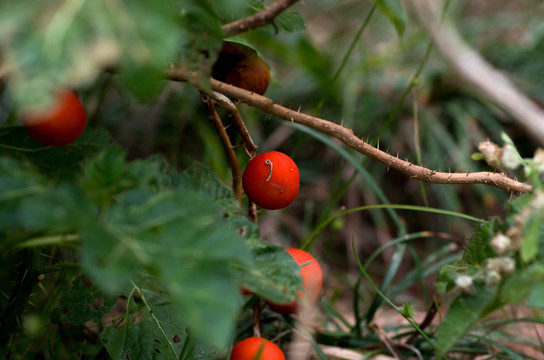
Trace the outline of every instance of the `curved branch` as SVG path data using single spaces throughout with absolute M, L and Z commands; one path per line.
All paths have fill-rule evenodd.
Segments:
M 276 17 L 299 0 L 276 0 L 269 6 L 258 13 L 231 23 L 223 25 L 222 29 L 224 38 L 229 37 L 255 29 L 266 25 L 273 22 Z
M 408 2 L 417 14 L 422 25 L 426 28 L 427 32 L 434 42 L 435 47 L 454 70 L 461 76 L 464 81 L 491 102 L 508 114 L 524 128 L 526 132 L 542 145 L 544 145 L 544 111 L 515 87 L 513 83 L 502 73 L 493 68 L 479 53 L 468 45 L 462 38 L 450 20 L 441 21 L 440 16 L 435 10 L 431 0 L 409 0 Z
M 465 173 L 450 173 L 435 171 L 401 159 L 372 146 L 355 135 L 352 130 L 332 122 L 281 106 L 268 98 L 251 92 L 210 78 L 210 83 L 213 90 L 246 103 L 259 109 L 282 119 L 304 125 L 333 137 L 368 157 L 400 172 L 414 179 L 430 183 L 445 184 L 483 184 L 516 193 L 526 193 L 531 191 L 530 185 L 512 179 L 501 173 L 487 172 Z M 187 75 L 179 70 L 171 70 L 168 75 L 171 80 L 178 81 L 187 81 Z

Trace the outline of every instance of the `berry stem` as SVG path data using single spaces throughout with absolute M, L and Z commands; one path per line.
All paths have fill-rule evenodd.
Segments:
M 243 190 L 242 185 L 242 172 L 231 142 L 229 137 L 219 115 L 218 114 L 215 108 L 215 102 L 211 97 L 205 94 L 202 94 L 202 99 L 206 106 L 209 119 L 214 126 L 219 136 L 222 143 L 231 169 L 233 180 L 233 191 L 239 204 L 242 205 L 242 194 Z

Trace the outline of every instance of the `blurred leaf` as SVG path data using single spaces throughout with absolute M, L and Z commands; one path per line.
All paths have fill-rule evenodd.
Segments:
M 302 290 L 302 281 L 299 273 L 300 268 L 294 260 L 292 256 L 287 253 L 284 248 L 268 245 L 256 250 L 255 265 L 251 268 L 237 266 L 233 269 L 240 284 L 244 288 L 271 302 L 281 304 L 290 302 L 295 299 L 296 291 Z
M 221 48 L 223 35 L 220 22 L 218 16 L 207 0 L 202 1 L 198 0 L 185 0 L 183 6 L 180 22 L 182 27 L 188 31 L 181 40 L 181 58 L 184 66 L 188 67 L 187 70 L 195 72 L 198 77 L 194 80 L 199 87 L 205 90 L 209 88 L 209 77 L 212 67 Z
M 140 97 L 148 98 L 157 93 L 164 84 L 162 72 L 169 63 L 178 63 L 180 50 L 186 54 L 192 54 L 185 57 L 190 69 L 208 70 L 214 59 L 200 54 L 220 45 L 221 33 L 217 17 L 207 1 L 187 0 L 180 2 L 173 0 L 159 0 L 155 1 L 135 0 L 128 2 L 94 1 L 80 1 L 72 2 L 52 1 L 37 3 L 27 0 L 9 0 L 0 5 L 0 29 L 3 37 L 0 41 L 0 48 L 9 69 L 18 76 L 10 77 L 10 90 L 16 103 L 21 106 L 32 106 L 45 103 L 53 89 L 60 85 L 77 86 L 91 83 L 98 74 L 97 69 L 114 68 L 123 74 L 124 83 Z
M 306 30 L 304 21 L 302 17 L 299 13 L 290 10 L 286 10 L 281 13 L 275 18 L 273 23 L 276 27 L 268 26 L 262 28 L 267 30 L 280 31 L 286 33 L 291 33 L 297 31 L 302 31 Z M 259 0 L 250 0 L 245 3 L 249 11 L 247 15 L 252 15 L 261 11 L 265 8 L 264 2 Z
M 113 148 L 103 151 L 93 158 L 89 159 L 83 169 L 83 175 L 80 180 L 82 186 L 95 202 L 101 205 L 107 203 L 114 196 L 124 191 L 135 188 L 148 188 L 153 178 L 159 176 L 159 164 L 151 160 L 143 161 L 133 161 L 129 163 L 125 162 L 125 151 L 119 148 Z
M 541 237 L 541 233 L 542 217 L 537 215 L 531 217 L 529 221 L 525 231 L 525 235 L 521 244 L 520 253 L 521 258 L 524 263 L 527 263 L 531 261 L 536 257 L 539 250 L 539 238 Z
M 500 294 L 501 301 L 507 304 L 514 303 L 518 303 L 528 297 L 531 292 L 539 287 L 544 285 L 544 264 L 534 264 L 526 268 L 521 270 L 509 276 L 504 282 L 501 289 Z
M 437 349 L 440 355 L 444 355 L 456 343 L 460 337 L 472 328 L 475 323 L 479 320 L 486 309 L 494 300 L 498 290 L 496 286 L 478 286 L 472 294 L 461 293 L 452 302 L 444 319 L 437 330 L 436 334 L 437 342 Z
M 534 287 L 530 293 L 527 299 L 527 304 L 532 307 L 543 309 L 544 309 L 544 284 L 539 284 Z
M 2 191 L 0 194 L 0 227 L 11 227 L 16 226 L 19 222 L 19 214 L 18 207 L 21 201 L 27 196 L 41 193 L 44 189 L 41 177 L 34 167 L 25 161 L 17 161 L 11 158 L 0 156 L 0 188 Z
M 57 186 L 47 188 L 47 190 L 42 193 L 26 197 L 21 202 L 18 209 L 20 224 L 31 230 L 37 230 L 52 233 L 74 231 L 90 222 L 96 215 L 96 209 L 81 190 L 70 184 L 62 184 Z
M 406 28 L 407 20 L 407 16 L 402 4 L 399 0 L 373 0 L 382 12 L 391 22 L 394 26 L 399 35 L 403 35 Z
M 231 264 L 239 264 L 244 266 L 250 262 L 251 256 L 243 241 L 226 223 L 219 208 L 202 196 L 192 192 L 163 191 L 158 194 L 142 190 L 132 190 L 118 197 L 118 202 L 109 208 L 108 215 L 97 228 L 89 228 L 82 233 L 82 263 L 95 280 L 111 292 L 121 286 L 126 286 L 136 273 L 147 272 L 155 276 L 171 296 L 174 310 L 188 327 L 202 340 L 219 347 L 225 347 L 233 327 L 239 304 L 238 286 L 229 270 Z
M 95 155 L 105 148 L 114 147 L 111 141 L 111 136 L 103 129 L 97 129 L 87 128 L 80 138 L 73 143 L 62 147 L 46 147 L 33 141 L 22 126 L 2 128 L 0 132 L 0 144 L 4 144 L 0 148 L 0 156 L 6 156 L 23 161 L 31 161 L 44 175 L 53 180 L 62 179 L 71 181 L 81 170 L 81 162 L 90 157 Z

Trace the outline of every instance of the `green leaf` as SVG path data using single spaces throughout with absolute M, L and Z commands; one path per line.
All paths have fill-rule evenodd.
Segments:
M 542 217 L 537 215 L 531 217 L 525 231 L 525 235 L 522 242 L 520 250 L 520 255 L 523 262 L 527 263 L 533 260 L 537 256 L 539 249 L 539 240 L 541 233 Z
M 532 307 L 543 309 L 544 309 L 544 284 L 539 284 L 534 287 L 530 293 L 527 299 L 527 304 Z
M 299 273 L 300 267 L 294 260 L 292 256 L 287 253 L 284 248 L 267 245 L 255 251 L 255 264 L 250 268 L 236 265 L 233 269 L 240 284 L 246 289 L 269 301 L 281 304 L 290 302 L 295 299 L 296 292 L 302 290 L 302 281 Z
M 267 31 L 280 31 L 286 33 L 291 33 L 297 31 L 303 31 L 306 29 L 304 21 L 301 15 L 297 12 L 289 10 L 285 10 L 277 16 L 274 20 L 275 27 L 271 26 L 267 26 L 262 29 L 267 29 Z M 246 6 L 248 11 L 247 16 L 252 15 L 261 11 L 265 8 L 265 4 L 259 0 L 250 0 L 246 2 Z
M 493 219 L 478 226 L 473 233 L 465 246 L 462 258 L 459 263 L 461 265 L 471 265 L 476 266 L 483 265 L 487 258 L 495 256 L 495 255 L 490 245 L 490 241 L 495 234 L 503 229 L 504 225 L 497 220 Z
M 115 196 L 130 189 L 139 188 L 143 189 L 151 187 L 151 180 L 159 175 L 159 163 L 152 160 L 144 161 L 133 161 L 128 164 L 125 160 L 126 153 L 121 148 L 112 148 L 101 152 L 96 156 L 88 160 L 83 169 L 83 175 L 79 181 L 81 185 L 94 201 L 99 204 L 103 205 L 109 202 Z
M 457 342 L 459 338 L 473 327 L 476 323 L 485 313 L 486 308 L 494 301 L 497 293 L 497 286 L 481 286 L 475 286 L 475 290 L 473 294 L 461 293 L 453 300 L 443 321 L 440 325 L 436 332 L 437 344 L 437 349 L 440 355 L 446 354 L 451 347 Z
M 544 265 L 540 264 L 532 264 L 532 265 L 513 274 L 506 279 L 503 284 L 501 289 L 500 296 L 501 301 L 508 303 L 518 303 L 526 299 L 533 290 L 544 285 Z
M 60 308 L 62 312 L 59 320 L 68 322 L 72 324 L 82 325 L 89 321 L 99 322 L 102 316 L 112 310 L 116 303 L 116 298 L 105 294 L 94 286 L 87 277 L 78 277 L 73 283 L 71 287 L 65 287 L 61 295 L 60 302 Z
M 380 10 L 391 22 L 394 26 L 398 34 L 402 36 L 405 30 L 407 22 L 407 16 L 402 4 L 399 0 L 374 0 L 375 3 Z
M 415 310 L 412 304 L 406 303 L 404 303 L 401 310 L 402 315 L 407 318 L 412 318 L 415 314 Z
M 103 129 L 97 129 L 87 128 L 77 141 L 71 144 L 61 147 L 47 147 L 39 144 L 30 138 L 23 126 L 16 126 L 14 127 L 2 128 L 0 132 L 0 156 L 10 157 L 22 161 L 29 161 L 43 174 L 52 180 L 67 180 L 71 181 L 80 173 L 82 162 L 95 155 L 106 148 L 115 147 L 111 142 L 111 136 Z
M 197 75 L 196 79 L 191 79 L 201 88 L 205 90 L 209 88 L 209 77 L 212 67 L 221 48 L 223 35 L 219 18 L 214 10 L 207 1 L 201 1 L 189 0 L 184 2 L 180 20 L 181 26 L 186 32 L 180 41 L 181 57 L 182 61 L 189 71 L 193 71 Z
M 19 219 L 19 223 L 28 229 L 42 231 L 50 233 L 57 233 L 74 232 L 80 227 L 89 223 L 91 219 L 95 218 L 97 213 L 96 209 L 83 192 L 71 184 L 63 184 L 56 186 L 47 188 L 44 192 L 31 196 L 25 197 L 21 202 L 18 209 Z
M 120 286 L 125 286 L 137 273 L 146 272 L 156 277 L 158 281 L 170 295 L 174 311 L 195 334 L 198 338 L 220 348 L 224 348 L 229 340 L 239 306 L 239 294 L 238 285 L 230 271 L 231 264 L 246 266 L 251 262 L 251 255 L 244 242 L 227 224 L 219 208 L 200 195 L 191 192 L 163 191 L 158 194 L 143 190 L 134 190 L 117 197 L 118 202 L 109 208 L 108 217 L 96 228 L 89 232 L 90 228 L 82 234 L 82 263 L 98 282 L 108 290 L 113 291 Z
M 118 326 L 109 326 L 100 334 L 100 338 L 112 359 L 123 359 L 127 358 L 175 360 L 180 359 L 217 359 L 216 351 L 211 348 L 195 342 L 186 328 L 175 321 L 176 313 L 166 294 L 153 290 L 147 283 L 143 282 L 126 293 L 126 312 L 113 319 L 115 324 L 122 324 Z

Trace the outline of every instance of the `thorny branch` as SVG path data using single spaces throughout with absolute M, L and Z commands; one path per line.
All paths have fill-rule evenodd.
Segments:
M 233 190 L 237 200 L 240 204 L 242 201 L 242 172 L 235 153 L 232 144 L 224 126 L 223 125 L 220 117 L 215 109 L 214 100 L 204 93 L 202 97 L 204 103 L 205 103 L 209 118 L 218 133 L 225 150 L 232 173 L 233 181 Z
M 228 98 L 222 94 L 217 92 L 213 92 L 210 94 L 217 104 L 229 111 L 232 117 L 233 122 L 239 133 L 242 139 L 241 144 L 244 149 L 250 158 L 253 158 L 256 154 L 258 147 L 253 141 L 249 132 L 246 127 L 244 122 L 237 108 L 233 102 Z
M 271 99 L 251 92 L 210 78 L 211 86 L 213 90 L 257 108 L 265 112 L 285 120 L 304 125 L 331 136 L 337 139 L 366 156 L 385 165 L 389 168 L 394 169 L 414 179 L 430 183 L 443 184 L 482 184 L 517 193 L 526 193 L 531 191 L 531 185 L 514 180 L 501 173 L 487 172 L 463 173 L 451 173 L 432 170 L 401 159 L 372 146 L 355 135 L 352 130 L 335 123 L 284 107 L 276 103 Z M 188 81 L 188 75 L 178 70 L 173 70 L 168 73 L 169 79 L 175 81 Z
M 277 0 L 260 12 L 240 20 L 227 24 L 222 27 L 224 37 L 226 38 L 261 27 L 273 22 L 275 18 L 288 8 L 300 0 Z

